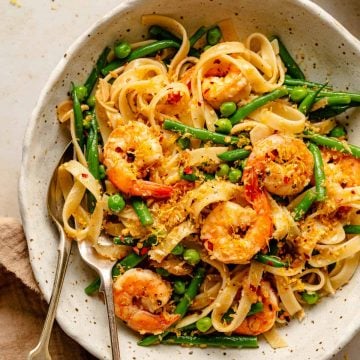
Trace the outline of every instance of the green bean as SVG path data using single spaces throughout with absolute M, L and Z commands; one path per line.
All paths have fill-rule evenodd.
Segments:
M 314 162 L 314 172 L 316 191 L 317 201 L 324 201 L 326 197 L 325 175 L 323 161 L 321 153 L 319 149 L 315 144 L 311 143 L 309 143 L 308 147 L 313 156 Z
M 294 220 L 297 221 L 301 220 L 303 217 L 307 212 L 313 203 L 316 201 L 317 197 L 316 192 L 310 189 L 306 192 L 304 197 L 303 198 L 295 208 L 294 207 L 293 214 Z
M 254 260 L 267 265 L 278 268 L 284 267 L 288 267 L 290 265 L 289 264 L 280 260 L 279 259 L 278 257 L 270 255 L 259 253 L 254 256 Z
M 100 178 L 99 162 L 98 141 L 98 128 L 96 116 L 94 110 L 91 115 L 90 127 L 87 140 L 86 153 L 86 158 L 88 166 L 89 172 L 93 175 L 95 179 L 99 180 Z M 87 192 L 87 203 L 88 209 L 91 213 L 95 210 L 96 200 L 94 196 L 91 192 Z
M 220 40 L 222 36 L 222 34 L 220 29 L 218 26 L 214 26 L 207 31 L 207 37 L 206 35 L 207 43 L 210 45 L 216 45 Z
M 179 146 L 182 150 L 188 149 L 190 147 L 191 143 L 189 138 L 187 137 L 179 137 L 176 141 Z
M 191 48 L 202 36 L 204 36 L 207 30 L 205 26 L 201 26 L 200 28 L 196 30 L 196 31 L 189 39 L 190 44 Z
M 240 149 L 234 149 L 236 150 L 231 150 L 218 154 L 217 153 L 217 157 L 224 161 L 230 162 L 231 161 L 241 160 L 246 158 L 250 155 L 251 151 L 250 150 Z
M 347 133 L 345 127 L 342 125 L 338 125 L 332 129 L 329 133 L 328 135 L 331 137 L 339 138 L 344 137 L 346 137 Z
M 346 234 L 360 234 L 360 225 L 346 225 L 343 227 Z
M 87 295 L 91 295 L 98 291 L 100 287 L 101 283 L 101 281 L 100 277 L 98 277 L 87 286 L 84 290 Z
M 73 104 L 74 120 L 75 132 L 76 138 L 78 142 L 81 149 L 83 149 L 84 145 L 83 123 L 83 116 L 80 102 L 78 98 L 77 92 L 75 90 L 75 86 L 73 82 L 72 85 L 72 89 L 71 93 Z
M 210 141 L 217 144 L 222 144 L 226 145 L 238 143 L 239 139 L 236 137 L 229 136 L 217 133 L 202 129 L 196 128 L 191 127 L 175 121 L 169 120 L 165 120 L 162 127 L 166 130 L 170 130 L 184 134 L 188 133 L 194 137 L 203 141 Z
M 264 310 L 264 306 L 262 302 L 257 302 L 252 304 L 250 309 L 246 317 L 251 316 L 263 311 Z
M 360 147 L 358 146 L 348 144 L 341 141 L 335 138 L 325 137 L 327 136 L 312 133 L 308 131 L 303 132 L 305 135 L 310 141 L 322 146 L 323 146 L 345 153 L 352 155 L 357 158 L 360 158 Z
M 183 296 L 177 305 L 174 312 L 175 314 L 179 314 L 182 318 L 185 315 L 192 301 L 197 294 L 202 283 L 204 279 L 206 271 L 204 267 L 198 266 L 195 270 L 194 275 L 190 283 Z M 169 334 L 169 331 L 165 331 L 165 332 L 159 335 L 151 335 L 144 338 L 138 342 L 138 345 L 143 346 L 147 346 L 155 344 L 161 342 L 163 338 Z
M 129 62 L 138 58 L 145 57 L 166 48 L 179 48 L 180 44 L 172 40 L 160 40 L 153 43 L 145 45 L 134 50 L 130 54 L 127 58 L 115 60 L 106 66 L 101 70 L 102 74 L 105 76 L 110 72 L 123 65 L 127 62 Z
M 146 226 L 149 225 L 153 224 L 153 218 L 144 200 L 138 197 L 132 197 L 131 202 L 132 206 L 138 217 L 142 225 Z
M 347 105 L 351 103 L 351 97 L 348 95 L 339 95 L 337 96 L 330 96 L 322 97 L 321 100 L 326 102 L 326 106 L 343 105 Z
M 307 81 L 303 79 L 299 79 L 290 77 L 287 75 L 286 74 L 284 81 L 284 85 L 291 86 L 296 86 L 307 87 L 309 91 L 309 89 L 322 87 L 324 84 L 319 83 L 315 82 Z M 325 89 L 331 89 L 331 86 L 330 86 L 326 84 Z
M 171 40 L 177 42 L 181 42 L 181 39 L 176 36 L 167 30 L 157 25 L 151 25 L 149 29 L 149 35 L 159 40 L 165 40 L 163 39 Z
M 358 105 L 354 105 L 352 102 L 350 105 L 334 106 L 322 108 L 315 111 L 310 112 L 308 116 L 310 120 L 316 120 L 314 121 L 320 120 L 327 119 L 331 117 L 334 117 L 341 114 L 354 106 L 360 106 L 360 104 Z
M 280 57 L 284 64 L 287 70 L 287 73 L 294 78 L 304 80 L 305 76 L 302 71 L 298 65 L 292 57 L 278 36 L 273 36 L 270 40 L 276 39 L 278 42 L 279 49 L 279 53 Z
M 248 336 L 234 335 L 230 336 L 222 335 L 216 335 L 212 334 L 210 335 L 192 335 L 194 336 L 182 335 L 178 336 L 174 335 L 168 336 L 162 339 L 160 343 L 170 345 L 176 344 L 187 345 L 207 346 L 216 347 L 224 347 L 247 348 L 258 348 L 257 337 L 253 336 Z
M 275 90 L 267 94 L 261 96 L 255 99 L 247 104 L 243 106 L 238 108 L 235 112 L 230 118 L 231 123 L 234 125 L 238 123 L 252 112 L 263 106 L 269 102 L 284 96 L 288 94 L 288 90 L 284 87 Z
M 180 178 L 187 181 L 194 182 L 200 178 L 196 175 L 196 174 L 193 168 L 189 167 L 188 167 L 184 169 L 182 168 L 180 168 Z
M 105 67 L 107 62 L 107 57 L 111 50 L 109 47 L 105 47 L 105 48 L 100 55 L 97 61 L 95 66 L 92 70 L 84 84 L 84 85 L 87 89 L 87 93 L 89 97 L 101 73 L 101 69 Z
M 313 105 L 316 100 L 316 98 L 320 91 L 324 88 L 325 84 L 322 87 L 315 91 L 310 93 L 303 99 L 297 109 L 305 115 L 307 115 Z
M 163 268 L 156 268 L 156 273 L 163 277 L 168 277 L 170 275 L 169 271 Z
M 125 271 L 135 267 L 148 256 L 146 255 L 140 256 L 135 253 L 129 253 L 125 258 L 120 261 L 113 267 L 112 272 L 112 277 L 116 277 L 120 275 L 120 268 Z M 98 277 L 84 289 L 87 295 L 90 295 L 98 291 L 100 287 L 101 281 L 99 277 Z

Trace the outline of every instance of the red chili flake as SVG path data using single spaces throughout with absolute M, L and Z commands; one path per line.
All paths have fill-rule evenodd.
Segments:
M 193 174 L 193 169 L 190 167 L 185 167 L 183 173 L 188 175 Z
M 208 250 L 213 251 L 213 247 L 214 249 L 213 244 L 214 243 L 209 242 L 211 241 L 206 241 L 206 245 L 208 249 Z
M 116 147 L 115 150 L 117 153 L 123 152 L 122 151 L 121 147 Z
M 182 96 L 180 92 L 172 92 L 174 93 L 169 93 L 167 98 L 167 102 L 170 104 L 175 104 L 179 102 L 181 100 Z
M 257 291 L 257 287 L 251 284 L 250 283 L 249 287 L 252 292 L 256 292 Z
M 80 175 L 84 178 L 88 178 L 88 174 L 84 173 L 83 173 Z
M 291 177 L 285 176 L 284 178 L 284 182 L 285 184 L 289 184 L 291 179 L 289 178 Z
M 140 252 L 139 250 L 141 256 L 146 255 L 148 253 L 149 249 L 150 248 L 144 247 L 141 249 L 140 248 Z
M 216 64 L 220 64 L 221 63 L 220 59 L 216 59 L 216 61 L 215 59 L 213 63 Z

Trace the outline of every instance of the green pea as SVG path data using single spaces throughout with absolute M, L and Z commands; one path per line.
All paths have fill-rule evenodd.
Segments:
M 175 280 L 174 283 L 173 287 L 174 291 L 176 294 L 181 295 L 185 293 L 186 289 L 186 285 L 184 281 L 180 280 Z
M 345 127 L 341 125 L 338 125 L 330 131 L 329 136 L 338 138 L 343 137 L 345 137 L 347 135 Z
M 169 276 L 169 272 L 166 269 L 162 268 L 156 268 L 156 274 L 157 272 L 160 276 L 164 277 L 168 277 Z
M 105 166 L 102 164 L 100 164 L 99 167 L 99 179 L 101 180 L 105 179 L 106 175 L 106 173 Z
M 87 105 L 91 108 L 95 107 L 96 101 L 96 99 L 94 95 L 90 96 L 87 100 Z
M 218 170 L 216 171 L 216 175 L 219 177 L 225 177 L 229 174 L 230 168 L 228 164 L 224 163 L 222 163 L 221 165 L 220 163 Z
M 290 91 L 290 98 L 295 102 L 299 102 L 303 100 L 308 94 L 308 90 L 304 87 L 296 87 Z
M 131 51 L 131 47 L 129 43 L 124 41 L 122 42 L 121 42 L 115 46 L 114 51 L 115 56 L 119 59 L 123 59 L 127 57 L 130 53 Z
M 196 327 L 200 332 L 204 332 L 208 331 L 211 327 L 212 326 L 212 322 L 210 317 L 204 317 L 200 319 L 196 322 Z
M 214 27 L 208 30 L 206 38 L 209 45 L 216 45 L 220 40 L 222 36 L 220 28 L 217 26 Z
M 236 111 L 237 107 L 236 103 L 234 102 L 225 102 L 221 104 L 220 108 L 220 112 L 223 117 L 225 117 L 225 118 L 230 116 Z
M 119 212 L 125 208 L 125 201 L 121 195 L 119 194 L 115 194 L 108 197 L 108 206 L 111 211 L 115 212 Z
M 230 120 L 226 118 L 221 118 L 217 120 L 214 125 L 215 125 L 215 131 L 219 133 L 225 134 L 229 134 L 232 128 L 232 124 Z
M 82 86 L 75 86 L 73 90 L 74 91 L 76 92 L 77 97 L 80 102 L 84 100 L 87 96 L 88 95 L 86 87 L 81 85 Z
M 173 248 L 174 249 L 170 252 L 174 255 L 178 256 L 183 254 L 184 250 L 185 250 L 183 245 L 182 244 L 178 244 Z
M 186 137 L 181 137 L 176 140 L 178 141 L 176 141 L 179 146 L 182 150 L 184 150 L 190 147 L 190 138 Z
M 240 166 L 242 170 L 244 170 L 246 166 L 247 160 L 248 158 L 244 159 L 240 161 Z
M 306 292 L 306 291 L 300 294 L 302 298 L 307 304 L 312 305 L 316 304 L 318 302 L 319 298 L 319 296 L 317 292 Z
M 198 251 L 194 249 L 186 249 L 183 254 L 183 257 L 186 262 L 193 266 L 197 264 L 201 260 L 200 255 Z
M 238 183 L 240 180 L 242 176 L 242 171 L 239 169 L 232 169 L 229 171 L 228 178 L 231 183 Z

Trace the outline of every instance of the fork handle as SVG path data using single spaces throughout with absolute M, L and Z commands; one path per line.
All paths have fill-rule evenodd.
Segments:
M 56 313 L 58 303 L 62 287 L 63 282 L 65 275 L 71 251 L 72 241 L 68 239 L 62 230 L 60 230 L 60 240 L 58 250 L 58 255 L 56 271 L 52 292 L 47 315 L 44 324 L 42 332 L 38 343 L 36 347 L 30 352 L 28 356 L 28 360 L 43 359 L 51 359 L 48 349 L 51 332 L 53 325 Z
M 110 268 L 109 271 L 104 271 L 100 272 L 100 274 L 102 285 L 102 291 L 105 296 L 105 301 L 107 308 L 108 320 L 110 332 L 112 355 L 113 360 L 120 360 L 120 353 L 118 335 L 116 320 L 115 315 L 113 295 L 113 285 L 112 272 Z

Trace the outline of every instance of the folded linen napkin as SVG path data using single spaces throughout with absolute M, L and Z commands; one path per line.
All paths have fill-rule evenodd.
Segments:
M 41 294 L 33 275 L 29 260 L 26 240 L 21 225 L 18 220 L 11 218 L 0 218 L 0 323 L 1 327 L 0 334 L 0 359 L 18 360 L 26 358 L 28 353 L 38 342 L 47 311 L 47 305 Z M 53 359 L 76 359 L 96 359 L 78 344 L 68 337 L 55 322 L 50 342 L 50 353 Z

